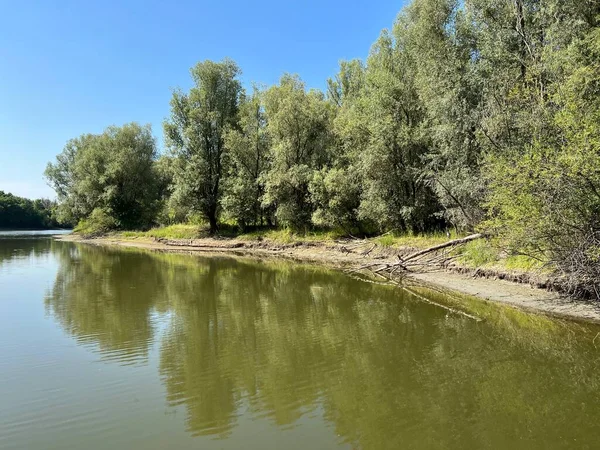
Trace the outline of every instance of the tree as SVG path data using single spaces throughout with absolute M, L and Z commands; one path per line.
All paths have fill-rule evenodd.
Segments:
M 309 185 L 311 200 L 315 208 L 312 217 L 312 223 L 318 226 L 327 227 L 339 227 L 349 233 L 355 228 L 361 228 L 358 219 L 358 210 L 360 203 L 360 180 L 357 173 L 349 167 L 334 167 L 332 168 L 324 168 L 319 171 L 315 171 Z
M 223 163 L 226 150 L 224 140 L 226 129 L 237 127 L 239 99 L 242 89 L 238 77 L 240 73 L 238 66 L 231 60 L 226 59 L 221 62 L 206 61 L 199 63 L 190 70 L 195 84 L 187 94 L 180 91 L 174 91 L 171 101 L 171 116 L 164 124 L 166 144 L 177 158 L 174 180 L 174 194 L 179 202 L 185 204 L 191 212 L 199 213 L 210 223 L 210 230 L 213 234 L 217 229 L 224 171 Z
M 338 74 L 332 79 L 328 79 L 327 100 L 336 107 L 336 115 L 331 125 L 333 137 L 330 149 L 330 160 L 327 166 L 314 173 L 309 186 L 311 197 L 315 209 L 312 215 L 312 222 L 316 225 L 326 227 L 339 227 L 349 232 L 355 229 L 361 230 L 361 222 L 358 218 L 360 202 L 362 191 L 360 172 L 355 164 L 355 158 L 357 142 L 353 140 L 354 135 L 352 126 L 347 119 L 351 116 L 356 99 L 361 95 L 365 86 L 365 65 L 357 59 L 349 61 L 341 61 Z
M 419 99 L 415 84 L 413 63 L 404 46 L 405 34 L 400 21 L 391 35 L 385 31 L 374 46 L 368 59 L 363 88 L 343 105 L 336 121 L 337 135 L 353 167 L 358 171 L 362 188 L 360 206 L 358 210 L 360 219 L 377 224 L 380 229 L 391 228 L 402 230 L 422 231 L 434 226 L 437 219 L 433 216 L 439 209 L 436 199 L 424 176 L 424 156 L 429 150 L 430 140 L 423 130 L 424 111 Z
M 457 0 L 414 0 L 400 17 L 397 24 L 403 35 L 403 51 L 410 55 L 415 79 L 415 89 L 424 112 L 423 125 L 424 133 L 429 137 L 428 150 L 424 157 L 424 177 L 431 186 L 443 210 L 443 218 L 459 229 L 471 229 L 480 222 L 483 216 L 482 202 L 485 191 L 480 174 L 482 159 L 482 149 L 476 134 L 480 128 L 479 113 L 481 101 L 481 80 L 477 72 L 477 49 L 472 24 Z
M 76 223 L 85 218 L 97 223 L 103 222 L 101 228 L 144 228 L 153 223 L 158 205 L 158 185 L 154 169 L 154 163 L 156 156 L 156 145 L 149 125 L 142 127 L 134 122 L 120 127 L 110 126 L 100 135 L 87 134 L 71 140 L 67 143 L 62 153 L 58 155 L 54 164 L 48 164 L 45 175 L 59 197 L 59 219 Z
M 300 229 L 309 225 L 314 206 L 310 199 L 309 185 L 314 171 L 322 168 L 329 162 L 330 156 L 329 152 L 332 137 L 331 126 L 333 115 L 332 105 L 326 102 L 322 93 L 314 90 L 307 92 L 303 82 L 296 76 L 284 75 L 278 86 L 274 86 L 265 92 L 265 110 L 268 121 L 267 129 L 272 141 L 272 165 L 266 176 L 265 194 L 263 206 L 276 208 L 276 219 L 284 225 Z
M 272 223 L 270 208 L 262 206 L 262 202 L 265 190 L 265 176 L 270 167 L 270 140 L 267 130 L 267 122 L 261 92 L 255 87 L 253 93 L 249 98 L 243 97 L 240 105 L 239 116 L 239 127 L 233 128 L 226 133 L 225 142 L 228 152 L 228 165 L 223 206 L 228 216 L 236 220 L 242 229 L 249 225 L 261 225 L 265 223 Z
M 47 199 L 41 199 L 31 200 L 0 191 L 0 229 L 41 229 L 69 225 L 57 222 L 54 213 L 55 213 L 56 203 Z
M 348 61 L 341 61 L 338 74 L 332 79 L 327 80 L 327 99 L 340 108 L 346 102 L 360 93 L 364 86 L 365 80 L 365 67 L 362 61 L 356 59 Z
M 490 164 L 491 193 L 489 203 L 495 218 L 490 224 L 512 248 L 551 263 L 566 276 L 566 286 L 575 294 L 600 298 L 600 172 L 600 134 L 598 128 L 600 121 L 600 31 L 595 27 L 570 45 L 563 55 L 564 80 L 548 88 L 558 107 L 552 119 L 558 136 L 552 141 L 536 140 L 519 155 L 513 154 L 493 159 Z

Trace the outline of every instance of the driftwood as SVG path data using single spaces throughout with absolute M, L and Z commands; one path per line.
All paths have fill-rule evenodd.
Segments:
M 380 278 L 384 278 L 390 281 L 394 281 L 394 276 L 398 271 L 411 272 L 443 268 L 459 256 L 451 253 L 458 247 L 472 241 L 486 237 L 485 235 L 477 233 L 463 238 L 456 239 L 424 249 L 420 250 L 405 257 L 397 256 L 397 261 L 369 263 L 348 271 L 351 273 L 366 270 L 372 274 Z M 366 256 L 373 251 L 373 247 L 362 255 Z
M 467 243 L 471 241 L 479 239 L 484 237 L 484 235 L 479 233 L 462 238 L 449 241 L 448 242 L 424 249 L 414 253 L 404 258 L 400 258 L 400 262 L 404 263 L 430 253 L 450 247 L 453 247 Z

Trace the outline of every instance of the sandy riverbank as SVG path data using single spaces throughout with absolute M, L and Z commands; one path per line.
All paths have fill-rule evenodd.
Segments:
M 355 246 L 340 244 L 313 242 L 283 244 L 268 241 L 206 238 L 190 240 L 178 239 L 174 240 L 142 238 L 131 239 L 111 236 L 89 239 L 73 234 L 55 237 L 60 240 L 90 244 L 140 248 L 158 251 L 182 252 L 223 253 L 235 255 L 249 255 L 259 257 L 277 257 L 306 262 L 320 264 L 339 269 L 349 269 L 376 262 L 384 263 L 395 259 L 397 250 L 378 246 Z M 495 278 L 485 278 L 449 271 L 438 270 L 424 273 L 411 273 L 408 278 L 439 288 L 449 290 L 533 312 L 577 320 L 600 322 L 600 305 L 582 301 L 574 301 L 557 293 L 535 287 L 530 284 L 518 283 Z M 505 278 L 512 278 L 507 274 L 500 274 Z

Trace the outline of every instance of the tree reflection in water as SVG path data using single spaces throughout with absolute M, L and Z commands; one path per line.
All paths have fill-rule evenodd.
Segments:
M 241 414 L 267 418 L 280 427 L 295 426 L 301 416 L 318 408 L 342 441 L 360 448 L 475 448 L 511 446 L 517 448 L 552 448 L 568 446 L 583 435 L 588 442 L 600 438 L 597 422 L 600 417 L 597 353 L 589 338 L 598 330 L 563 323 L 481 303 L 478 313 L 487 319 L 480 323 L 421 302 L 398 288 L 361 282 L 332 271 L 283 263 L 171 254 L 160 254 L 58 243 L 51 250 L 62 262 L 56 280 L 46 299 L 47 308 L 66 331 L 108 359 L 121 364 L 147 364 L 150 345 L 159 344 L 158 372 L 165 386 L 168 405 L 187 409 L 186 428 L 192 434 L 225 438 L 232 432 Z

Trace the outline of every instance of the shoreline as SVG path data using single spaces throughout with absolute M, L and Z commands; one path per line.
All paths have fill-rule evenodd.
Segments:
M 56 240 L 106 246 L 129 247 L 163 252 L 228 254 L 234 256 L 247 256 L 288 259 L 294 261 L 322 265 L 333 269 L 344 270 L 353 269 L 369 263 L 385 263 L 394 259 L 399 250 L 381 247 L 363 250 L 349 249 L 345 245 L 320 242 L 311 242 L 284 244 L 262 240 L 247 241 L 229 238 L 175 239 L 130 238 L 115 236 L 87 238 L 74 234 L 54 236 Z M 483 301 L 495 303 L 537 314 L 578 321 L 600 323 L 600 305 L 582 300 L 574 300 L 530 283 L 508 281 L 503 278 L 519 280 L 519 277 L 511 277 L 504 273 L 494 278 L 477 277 L 478 270 L 464 272 L 461 268 L 449 269 L 441 269 L 407 274 L 407 279 L 416 281 L 428 287 L 475 297 Z

